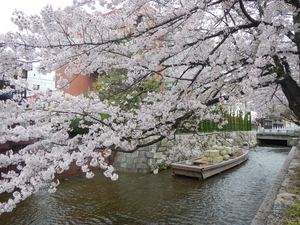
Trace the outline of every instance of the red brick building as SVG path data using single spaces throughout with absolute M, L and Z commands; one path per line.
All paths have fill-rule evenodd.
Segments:
M 59 90 L 61 90 L 65 93 L 67 93 L 74 96 L 77 96 L 81 94 L 85 94 L 91 91 L 92 91 L 92 85 L 97 79 L 97 75 L 93 73 L 92 74 L 84 75 L 80 74 L 78 75 L 74 75 L 70 77 L 66 76 L 64 71 L 67 67 L 68 66 L 63 66 L 57 71 L 55 72 L 61 74 L 61 77 L 68 80 L 69 81 L 69 85 L 68 88 L 63 88 Z M 57 89 L 57 81 L 61 78 L 56 76 L 55 81 L 55 86 Z
M 69 84 L 68 88 L 62 88 L 61 90 L 65 93 L 67 93 L 74 96 L 77 96 L 81 94 L 85 94 L 91 91 L 93 91 L 92 86 L 93 83 L 97 81 L 98 75 L 97 73 L 92 73 L 88 75 L 83 75 L 81 74 L 77 75 L 73 75 L 70 77 L 66 76 L 64 72 L 68 65 L 61 67 L 56 73 L 62 74 L 61 75 L 61 77 L 68 80 Z M 112 10 L 112 12 L 105 13 L 103 16 L 105 17 L 110 16 L 113 18 L 116 12 Z M 163 46 L 164 38 L 165 37 L 160 37 L 162 38 L 157 39 L 158 46 Z M 57 88 L 58 90 L 57 83 L 60 78 L 56 76 L 55 81 L 55 88 Z M 155 9 L 150 7 L 151 8 L 146 8 L 146 11 L 151 10 L 155 12 L 156 11 Z M 135 22 L 140 23 L 137 21 L 142 19 L 142 16 L 139 16 Z M 154 75 L 155 79 L 160 79 L 158 75 Z M 151 23 L 152 22 L 146 19 L 147 23 L 150 25 Z M 163 85 L 161 85 L 161 93 L 163 90 Z M 156 70 L 160 72 L 161 67 Z M 110 35 L 108 35 L 107 38 L 110 39 Z M 125 29 L 121 27 L 120 29 Z

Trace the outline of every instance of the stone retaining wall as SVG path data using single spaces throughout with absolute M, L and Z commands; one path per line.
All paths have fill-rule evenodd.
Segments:
M 114 161 L 113 165 L 116 171 L 132 173 L 145 173 L 153 171 L 157 166 L 157 160 L 162 159 L 163 155 L 167 156 L 174 145 L 177 144 L 187 147 L 188 149 L 192 149 L 196 151 L 200 154 L 204 151 L 210 148 L 214 145 L 225 145 L 227 139 L 233 139 L 233 145 L 242 145 L 245 141 L 249 143 L 250 147 L 253 147 L 257 145 L 256 131 L 237 131 L 235 132 L 220 132 L 206 133 L 199 135 L 189 135 L 191 134 L 177 135 L 171 139 L 167 139 L 167 138 L 160 142 L 146 147 L 141 148 L 133 153 L 127 153 L 117 152 Z M 154 137 L 148 139 L 153 141 Z

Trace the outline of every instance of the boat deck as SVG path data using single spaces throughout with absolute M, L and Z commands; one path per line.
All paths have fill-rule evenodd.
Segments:
M 202 158 L 198 158 L 193 160 L 182 161 L 177 163 L 172 163 L 171 165 L 173 170 L 173 174 L 199 178 L 204 179 L 222 172 L 236 166 L 240 164 L 248 159 L 249 150 L 249 146 L 243 146 L 242 151 L 243 149 L 243 154 L 237 157 L 233 157 L 231 156 L 228 160 L 218 163 L 213 163 L 205 161 L 202 160 Z

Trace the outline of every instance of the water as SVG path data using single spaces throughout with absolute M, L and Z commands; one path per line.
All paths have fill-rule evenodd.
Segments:
M 119 180 L 112 181 L 104 177 L 101 172 L 92 179 L 88 180 L 84 177 L 77 177 L 61 182 L 57 192 L 49 195 L 46 189 L 41 190 L 20 204 L 13 212 L 2 214 L 0 218 L 0 224 L 31 224 L 123 224 L 135 225 L 140 224 L 191 224 L 246 225 L 250 224 L 259 208 L 279 171 L 290 149 L 286 147 L 257 147 L 250 149 L 249 160 L 237 167 L 205 180 L 173 176 L 171 169 L 161 172 L 157 175 L 151 174 L 127 174 L 119 173 Z

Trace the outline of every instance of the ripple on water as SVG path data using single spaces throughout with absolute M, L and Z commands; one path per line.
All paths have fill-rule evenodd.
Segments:
M 288 153 L 290 148 L 284 148 L 257 147 L 250 150 L 249 160 L 239 166 L 203 181 L 190 178 L 172 176 L 172 170 L 162 171 L 159 175 L 147 174 L 120 174 L 119 180 L 114 182 L 106 178 L 100 173 L 93 179 L 89 180 L 83 177 L 72 178 L 67 181 L 62 181 L 56 193 L 49 195 L 45 187 L 18 206 L 13 212 L 0 215 L 1 224 L 102 224 L 201 224 L 236 225 L 250 224 L 280 169 Z

